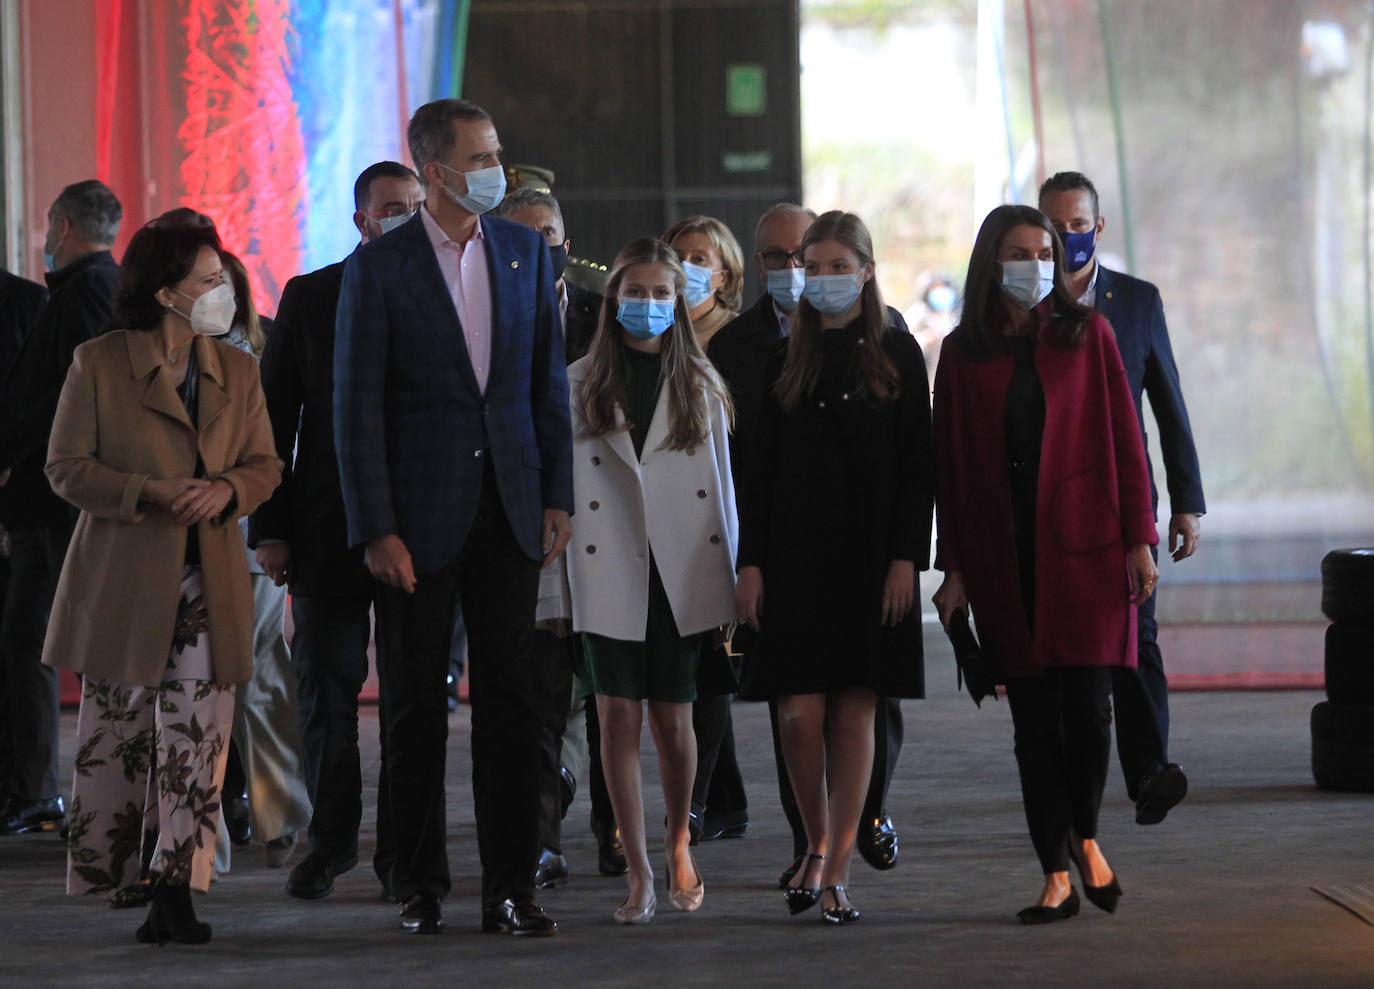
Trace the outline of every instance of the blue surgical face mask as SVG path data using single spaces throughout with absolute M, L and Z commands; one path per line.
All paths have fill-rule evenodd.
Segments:
M 1078 271 L 1088 264 L 1094 253 L 1096 234 L 1095 230 L 1080 233 L 1066 232 L 1062 235 L 1062 239 L 1065 252 L 1065 267 L 1070 272 Z
M 617 320 L 627 332 L 639 339 L 650 339 L 659 336 L 671 327 L 674 321 L 675 300 L 637 299 L 621 299 L 617 314 Z
M 490 210 L 504 198 L 506 187 L 505 169 L 499 165 L 468 172 L 460 172 L 441 162 L 435 162 L 442 168 L 455 174 L 462 174 L 465 178 L 468 191 L 464 194 L 457 193 L 444 184 L 443 189 L 452 200 L 468 212 L 480 215 Z
M 1002 261 L 1002 289 L 1021 307 L 1029 310 L 1035 307 L 1054 289 L 1055 267 L 1053 261 L 1033 260 Z
M 857 271 L 856 273 L 814 276 L 806 274 L 803 295 L 810 305 L 822 313 L 830 315 L 837 315 L 845 312 L 852 307 L 859 297 L 863 284 Z
M 782 269 L 767 271 L 767 289 L 777 307 L 785 312 L 790 313 L 794 311 L 802 296 L 806 282 L 805 270 L 796 266 Z
M 933 312 L 944 313 L 951 312 L 957 301 L 957 291 L 947 284 L 941 284 L 931 288 L 926 295 L 926 304 Z
M 713 290 L 710 283 L 714 273 L 712 269 L 687 262 L 683 262 L 683 267 L 686 273 L 687 281 L 684 296 L 689 307 L 694 308 L 704 302 L 712 296 Z
M 45 267 L 47 271 L 51 272 L 56 270 L 55 256 L 51 253 L 45 250 L 43 256 Z

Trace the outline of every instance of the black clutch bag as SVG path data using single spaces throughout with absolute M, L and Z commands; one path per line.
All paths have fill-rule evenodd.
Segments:
M 996 683 L 995 678 L 976 638 L 969 626 L 967 610 L 961 609 L 954 612 L 950 617 L 946 633 L 954 649 L 957 666 L 957 673 L 961 686 L 966 687 L 976 706 L 981 707 L 981 701 L 988 695 L 997 700 Z

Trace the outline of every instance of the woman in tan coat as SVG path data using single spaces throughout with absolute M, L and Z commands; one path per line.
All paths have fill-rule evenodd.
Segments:
M 148 919 L 137 931 L 140 941 L 205 943 L 211 928 L 196 921 L 189 891 L 208 889 L 236 684 L 251 678 L 254 603 L 237 519 L 263 502 L 281 476 L 253 357 L 209 337 L 227 332 L 235 308 L 233 292 L 225 282 L 215 228 L 163 217 L 134 234 L 124 258 L 115 311 L 123 327 L 78 347 L 61 396 L 49 446 L 47 475 L 55 491 L 82 511 L 61 572 L 43 662 L 84 675 L 69 840 L 68 892 L 107 892 L 135 879 L 144 861 L 158 878 Z

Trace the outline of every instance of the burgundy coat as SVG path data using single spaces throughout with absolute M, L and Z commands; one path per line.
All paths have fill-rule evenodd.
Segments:
M 1034 364 L 1045 393 L 1046 412 L 1037 495 L 1035 632 L 1033 640 L 1026 621 L 1017 568 L 1005 444 L 1005 402 L 1013 371 L 1013 356 L 1004 349 L 981 361 L 965 356 L 957 329 L 942 349 L 935 385 L 934 424 L 937 458 L 938 563 L 945 572 L 961 571 L 985 655 L 995 663 L 1000 678 L 1037 675 L 1044 667 L 1136 665 L 1136 608 L 1131 603 L 1126 554 L 1132 544 L 1158 544 L 1141 433 L 1123 366 L 1109 324 L 1096 312 L 1089 317 L 1084 344 L 1072 349 L 1047 343 L 1048 322 L 1042 311 Z

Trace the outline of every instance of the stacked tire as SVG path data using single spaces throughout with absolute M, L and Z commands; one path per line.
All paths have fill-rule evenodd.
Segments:
M 1328 700 L 1318 703 L 1311 712 L 1312 764 L 1315 781 L 1320 789 L 1349 792 L 1374 792 L 1374 549 L 1348 549 L 1329 552 L 1322 561 L 1322 611 L 1332 622 L 1325 635 L 1325 683 Z

